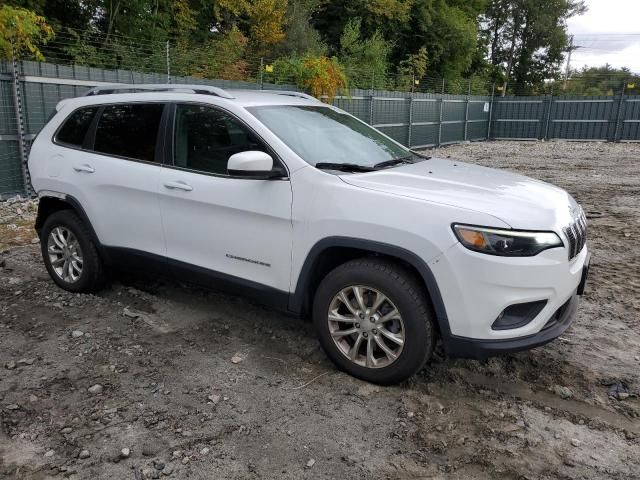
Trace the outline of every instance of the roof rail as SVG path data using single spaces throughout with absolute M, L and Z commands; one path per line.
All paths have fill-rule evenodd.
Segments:
M 316 100 L 320 101 L 318 99 L 308 94 L 301 92 L 296 91 L 276 90 L 258 90 L 261 92 L 275 94 L 290 96 L 303 98 L 311 100 Z
M 213 95 L 228 99 L 235 98 L 223 89 L 219 87 L 204 85 L 174 84 L 114 84 L 112 85 L 104 85 L 93 88 L 84 95 L 89 96 L 109 94 L 122 93 L 155 92 L 177 92 L 203 94 Z

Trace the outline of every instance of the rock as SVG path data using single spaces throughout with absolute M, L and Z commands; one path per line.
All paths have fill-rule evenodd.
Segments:
M 73 330 L 71 334 L 72 338 L 79 338 L 83 336 L 84 334 L 85 333 L 79 330 Z
M 344 455 L 346 456 L 342 456 L 341 459 L 347 466 L 352 467 L 356 465 L 357 461 L 358 460 L 354 457 L 349 455 Z
M 186 456 L 182 458 L 181 463 L 184 465 L 186 465 L 188 462 L 189 464 L 190 458 L 187 456 Z
M 15 404 L 10 404 L 6 406 L 7 410 L 18 410 L 20 408 L 19 405 Z
M 49 458 L 53 457 L 55 452 L 53 451 L 55 450 L 48 450 L 44 455 L 44 457 Z
M 61 430 L 62 435 L 63 434 L 69 434 L 74 430 L 70 427 L 66 427 Z
M 36 395 L 32 394 L 29 397 L 29 402 L 32 403 L 36 402 L 38 401 L 38 397 Z
M 89 451 L 85 449 L 80 452 L 78 458 L 81 459 L 86 459 L 90 457 L 90 453 Z
M 634 357 L 636 361 L 640 361 L 640 356 L 636 356 Z
M 237 354 L 231 358 L 231 362 L 234 364 L 238 364 L 238 363 L 242 362 L 243 358 Z
M 129 448 L 126 447 L 121 449 L 120 454 L 121 458 L 127 458 L 129 457 L 131 452 Z
M 161 471 L 165 468 L 166 465 L 162 462 L 158 461 L 154 461 L 153 464 L 155 469 Z
M 217 404 L 220 400 L 221 396 L 219 395 L 211 395 L 207 397 L 207 399 L 208 401 L 214 404 Z
M 571 442 L 572 446 L 577 447 L 579 447 L 580 446 L 582 442 L 579 440 L 574 438 L 570 440 L 572 441 Z
M 162 474 L 166 476 L 172 475 L 174 468 L 171 464 L 167 464 L 162 471 Z
M 552 389 L 553 392 L 557 395 L 564 399 L 568 399 L 573 398 L 574 395 L 571 389 L 567 387 L 558 385 L 554 385 Z
M 201 449 L 200 452 L 201 455 L 207 455 L 210 451 L 210 449 L 206 447 L 205 447 Z
M 32 365 L 35 361 L 35 359 L 28 359 L 22 358 L 24 359 L 21 359 L 16 362 L 18 366 L 28 366 Z
M 5 366 L 6 369 L 12 370 L 16 368 L 16 363 L 13 361 L 6 363 Z
M 146 457 L 151 457 L 155 456 L 159 453 L 161 449 L 160 448 L 157 444 L 152 444 L 151 443 L 143 445 L 142 451 L 142 455 Z
M 624 400 L 628 398 L 630 394 L 629 395 L 629 390 L 628 385 L 624 382 L 617 382 L 609 386 L 608 392 L 608 396 L 615 399 L 620 400 Z
M 88 392 L 92 394 L 99 394 L 103 392 L 103 386 L 99 384 L 96 384 L 88 388 Z
M 311 458 L 306 464 L 306 468 L 312 468 L 316 462 L 315 459 Z

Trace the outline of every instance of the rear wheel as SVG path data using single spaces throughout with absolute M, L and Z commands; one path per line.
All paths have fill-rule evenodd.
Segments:
M 75 293 L 96 291 L 103 285 L 104 279 L 103 265 L 96 248 L 87 228 L 77 215 L 71 210 L 61 210 L 50 215 L 45 221 L 41 231 L 41 249 L 44 262 L 49 273 L 54 282 L 64 289 Z
M 351 261 L 339 266 L 324 278 L 315 295 L 313 310 L 313 320 L 323 348 L 338 367 L 356 377 L 376 383 L 389 384 L 400 382 L 417 372 L 432 355 L 435 339 L 431 310 L 424 290 L 413 272 L 394 262 L 384 259 L 366 258 Z

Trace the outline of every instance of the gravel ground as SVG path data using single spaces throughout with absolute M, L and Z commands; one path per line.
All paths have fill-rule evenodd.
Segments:
M 585 143 L 528 143 L 486 142 L 449 147 L 430 153 L 524 173 L 566 187 L 585 208 L 590 224 L 590 246 L 594 254 L 590 282 L 574 325 L 557 341 L 536 350 L 480 362 L 435 358 L 418 376 L 398 386 L 384 388 L 364 383 L 336 371 L 320 350 L 309 323 L 277 314 L 238 298 L 157 281 L 130 279 L 115 281 L 99 295 L 72 295 L 57 288 L 48 278 L 33 240 L 33 203 L 0 203 L 0 479 L 31 479 L 258 478 L 298 479 L 302 478 L 605 479 L 640 479 L 640 248 L 632 239 L 640 227 L 640 145 Z

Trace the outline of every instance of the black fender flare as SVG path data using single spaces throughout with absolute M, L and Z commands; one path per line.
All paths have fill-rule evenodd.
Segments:
M 423 280 L 434 309 L 436 319 L 443 340 L 449 338 L 451 332 L 444 302 L 434 275 L 427 263 L 420 257 L 414 253 L 401 247 L 372 240 L 348 237 L 332 236 L 318 241 L 310 250 L 299 274 L 295 290 L 290 296 L 289 305 L 289 310 L 297 314 L 303 311 L 307 291 L 310 285 L 310 280 L 322 252 L 330 248 L 339 247 L 357 249 L 397 258 L 407 263 L 416 269 Z
M 47 218 L 41 218 L 41 207 L 44 203 L 43 200 L 50 199 L 54 200 L 57 202 L 68 205 L 69 209 L 73 210 L 77 214 L 88 229 L 92 240 L 96 246 L 100 254 L 104 256 L 104 250 L 88 216 L 81 204 L 75 197 L 67 194 L 43 193 L 39 198 L 38 213 L 36 223 L 36 230 L 40 235 L 41 226 Z M 59 209 L 55 209 L 54 211 L 61 210 Z

